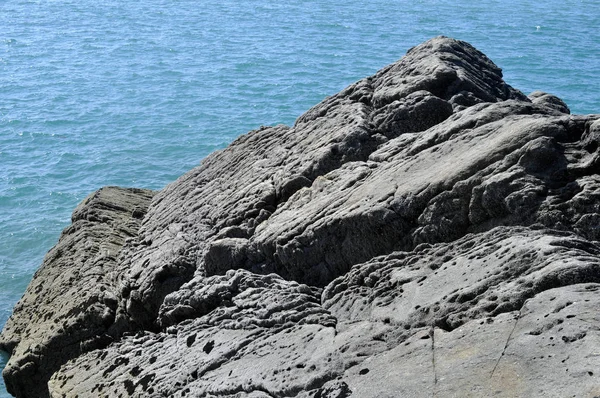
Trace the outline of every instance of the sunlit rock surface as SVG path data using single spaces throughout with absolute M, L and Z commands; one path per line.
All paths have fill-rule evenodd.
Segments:
M 503 82 L 501 69 L 466 42 L 437 37 L 409 50 L 404 58 L 314 106 L 291 126 L 262 127 L 241 137 L 159 192 L 107 187 L 90 196 L 74 212 L 73 223 L 50 252 L 0 336 L 0 347 L 12 355 L 3 375 L 9 392 L 19 397 L 214 397 L 303 397 L 326 398 L 363 397 L 600 396 L 600 242 L 600 115 L 572 115 L 561 99 L 539 91 L 527 96 Z

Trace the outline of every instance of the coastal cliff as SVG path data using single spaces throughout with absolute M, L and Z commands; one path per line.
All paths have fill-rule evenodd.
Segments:
M 200 165 L 160 191 L 106 187 L 91 195 L 74 210 L 71 224 L 47 256 L 0 335 L 0 348 L 12 355 L 3 373 L 9 392 L 18 397 L 335 397 L 600 396 L 600 291 L 600 115 L 571 115 L 566 104 L 556 97 L 539 91 L 527 96 L 503 82 L 501 69 L 468 43 L 440 36 L 409 50 L 401 60 L 331 96 L 299 117 L 293 126 L 260 127 L 203 160 Z

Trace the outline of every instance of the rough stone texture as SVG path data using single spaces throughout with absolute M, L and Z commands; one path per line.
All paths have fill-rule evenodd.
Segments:
M 575 217 L 568 216 L 581 189 L 597 184 L 598 175 L 590 175 L 597 166 L 596 154 L 584 150 L 578 141 L 587 134 L 589 119 L 582 117 L 519 114 L 545 111 L 531 105 L 507 101 L 501 104 L 483 104 L 458 114 L 424 132 L 410 137 L 402 136 L 385 144 L 366 162 L 352 162 L 315 180 L 311 187 L 300 190 L 259 226 L 250 241 L 250 246 L 263 256 L 270 269 L 294 279 L 321 285 L 346 272 L 353 263 L 396 250 L 409 250 L 422 242 L 431 243 L 455 239 L 468 232 L 486 230 L 496 225 L 541 223 L 551 228 L 572 228 L 583 216 L 596 217 L 597 205 L 592 199 L 598 194 L 590 192 L 590 203 L 583 204 Z M 591 235 L 596 233 L 593 226 L 581 233 Z M 472 111 L 482 115 L 482 119 L 474 120 Z M 498 115 L 509 114 L 498 121 Z
M 135 236 L 154 192 L 147 190 L 106 187 L 88 196 L 73 212 L 71 225 L 64 230 L 57 245 L 49 251 L 22 298 L 15 307 L 0 336 L 0 347 L 12 355 L 3 373 L 8 391 L 17 396 L 42 396 L 46 382 L 51 375 L 69 359 L 89 350 L 108 345 L 116 334 L 112 332 L 118 301 L 118 292 L 116 283 L 112 277 L 119 263 L 118 258 L 125 241 Z
M 410 253 L 398 252 L 353 267 L 351 271 L 329 284 L 323 295 L 323 305 L 338 319 L 362 321 L 366 320 L 397 324 L 409 329 L 416 326 L 434 325 L 446 330 L 453 330 L 469 320 L 487 317 L 520 309 L 526 300 L 547 289 L 580 283 L 600 282 L 600 246 L 567 233 L 518 227 L 499 227 L 487 232 L 468 235 L 452 243 L 431 246 L 425 245 Z
M 600 396 L 600 358 L 598 306 L 600 298 L 600 115 L 572 115 L 563 100 L 539 91 L 528 97 L 504 83 L 500 69 L 468 43 L 439 37 L 411 49 L 404 58 L 316 105 L 290 126 L 264 127 L 244 135 L 154 196 L 149 192 L 107 188 L 75 210 L 73 223 L 50 254 L 0 337 L 0 347 L 13 354 L 4 374 L 11 392 L 17 396 L 94 397 L 194 396 L 347 398 L 356 397 Z M 97 256 L 107 246 L 113 255 L 107 258 Z
M 598 376 L 600 335 L 596 326 L 600 320 L 597 310 L 600 284 L 580 284 L 545 291 L 526 302 L 520 310 L 469 322 L 459 328 L 449 332 L 436 328 L 414 334 L 402 344 L 365 360 L 360 366 L 347 371 L 343 379 L 356 397 L 489 397 L 594 397 L 600 395 L 600 385 Z
M 400 61 L 328 98 L 299 118 L 292 128 L 282 126 L 262 128 L 239 138 L 226 149 L 209 156 L 202 164 L 159 193 L 140 232 L 139 246 L 132 247 L 123 287 L 126 300 L 126 315 L 147 328 L 151 327 L 165 295 L 176 290 L 193 276 L 202 277 L 236 267 L 265 271 L 275 270 L 262 263 L 263 252 L 247 249 L 246 242 L 254 236 L 257 227 L 263 223 L 297 191 L 321 181 L 324 175 L 350 162 L 365 161 L 381 144 L 401 135 L 423 131 L 448 118 L 456 108 L 488 101 L 500 101 L 512 98 L 529 101 L 526 97 L 503 82 L 500 69 L 482 54 L 466 43 L 438 38 L 413 49 Z M 321 285 L 333 277 L 326 276 Z

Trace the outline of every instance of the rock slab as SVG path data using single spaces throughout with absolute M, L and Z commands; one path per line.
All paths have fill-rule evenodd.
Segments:
M 94 193 L 75 210 L 72 223 L 48 255 L 0 336 L 0 347 L 12 355 L 3 373 L 9 392 L 18 397 L 361 397 L 600 396 L 600 320 L 595 310 L 600 302 L 600 115 L 572 115 L 561 99 L 540 91 L 527 96 L 503 82 L 501 69 L 468 43 L 439 36 L 409 50 L 402 59 L 311 108 L 291 126 L 264 127 L 244 135 L 159 192 L 109 187 Z

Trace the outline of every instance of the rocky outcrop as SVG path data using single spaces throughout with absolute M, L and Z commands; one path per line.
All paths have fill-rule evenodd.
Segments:
M 469 44 L 440 36 L 410 50 L 404 58 L 312 108 L 291 126 L 264 127 L 244 135 L 160 192 L 106 188 L 86 200 L 74 213 L 73 223 L 47 258 L 0 336 L 0 347 L 13 354 L 3 374 L 10 392 L 18 396 L 82 397 L 87 396 L 375 397 L 386 396 L 600 396 L 598 315 L 594 311 L 600 299 L 600 174 L 600 115 L 576 116 L 555 96 L 537 91 L 528 97 L 504 83 L 500 69 Z

